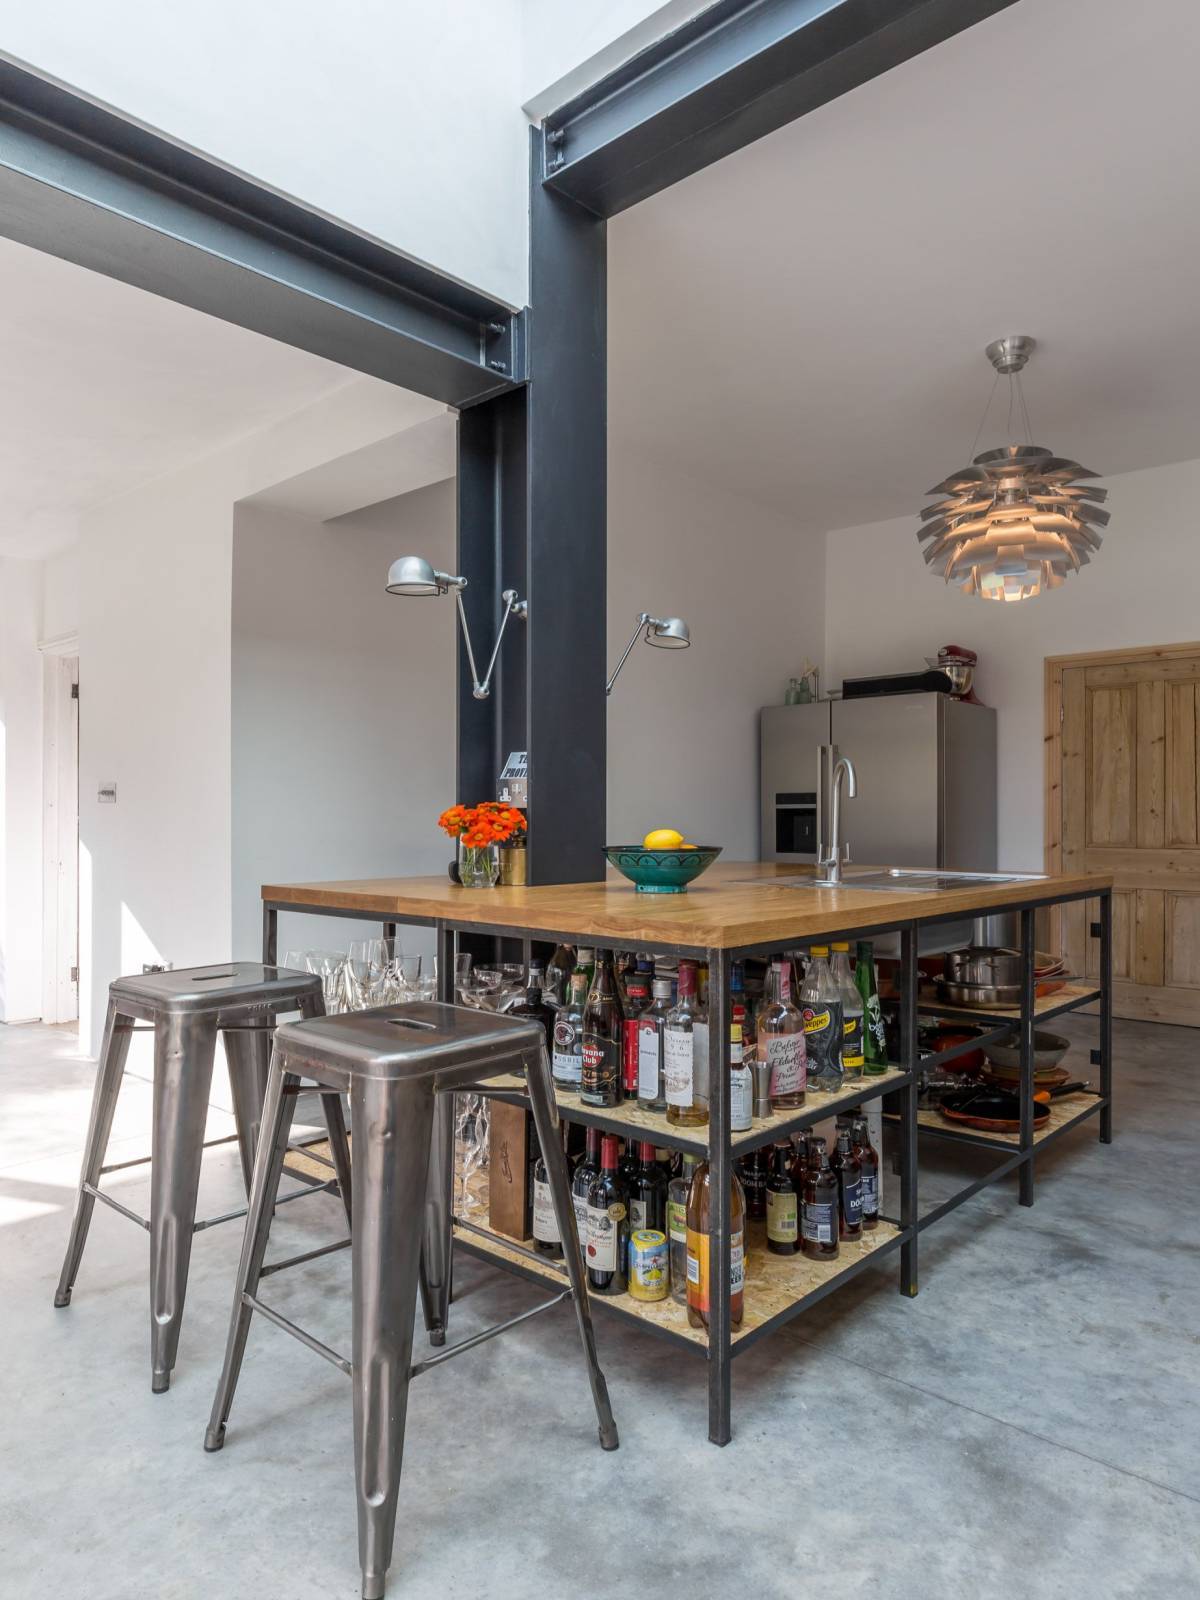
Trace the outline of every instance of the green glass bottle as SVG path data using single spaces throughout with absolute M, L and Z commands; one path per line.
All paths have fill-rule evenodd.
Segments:
M 869 1075 L 881 1075 L 887 1071 L 888 1061 L 884 1023 L 878 991 L 872 945 L 870 941 L 858 941 L 856 949 L 855 982 L 863 1001 L 864 1017 L 864 1072 Z

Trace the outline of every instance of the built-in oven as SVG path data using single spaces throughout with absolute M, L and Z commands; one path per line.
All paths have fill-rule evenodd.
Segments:
M 777 857 L 804 856 L 815 856 L 818 847 L 817 812 L 817 794 L 813 791 L 777 791 L 774 797 L 774 847 Z

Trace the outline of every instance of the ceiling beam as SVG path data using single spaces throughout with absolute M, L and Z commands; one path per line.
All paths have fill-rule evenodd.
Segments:
M 1013 4 L 1015 0 L 721 0 L 546 117 L 546 185 L 607 218 L 654 194 Z
M 503 392 L 524 378 L 523 315 L 350 228 L 22 66 L 0 58 L 0 235 L 459 408 Z

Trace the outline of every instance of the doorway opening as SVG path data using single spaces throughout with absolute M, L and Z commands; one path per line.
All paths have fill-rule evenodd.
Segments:
M 75 638 L 43 646 L 43 979 L 42 1020 L 49 1024 L 69 1024 L 79 1020 L 79 663 Z

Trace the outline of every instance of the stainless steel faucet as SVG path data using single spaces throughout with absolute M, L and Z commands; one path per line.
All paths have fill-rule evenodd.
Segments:
M 841 884 L 843 859 L 849 861 L 849 848 L 841 841 L 841 794 L 843 778 L 847 781 L 847 791 L 850 798 L 857 797 L 857 780 L 855 768 L 851 760 L 843 756 L 838 759 L 833 770 L 831 782 L 831 820 L 829 849 L 818 857 L 816 882 L 827 886 Z

